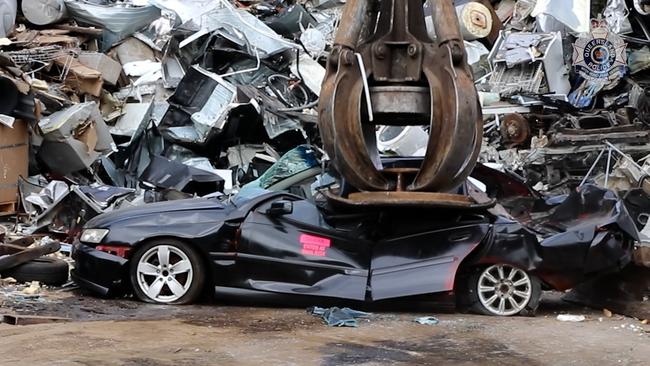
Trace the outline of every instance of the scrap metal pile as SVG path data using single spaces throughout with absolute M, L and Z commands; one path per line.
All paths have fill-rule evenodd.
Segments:
M 5 173 L 0 184 L 0 210 L 12 220 L 11 231 L 28 235 L 40 232 L 69 243 L 87 220 L 103 212 L 158 201 L 238 191 L 244 184 L 256 179 L 286 152 L 302 144 L 321 146 L 317 108 L 327 64 L 344 3 L 338 0 L 244 0 L 24 0 L 0 2 L 0 89 L 5 101 L 0 108 L 0 156 Z M 622 191 L 649 184 L 644 181 L 650 169 L 650 110 L 650 2 L 645 0 L 494 0 L 453 2 L 483 114 L 483 142 L 478 160 L 514 174 L 541 192 L 564 193 L 587 180 Z M 379 151 L 386 155 L 425 156 L 431 127 L 383 122 L 375 128 Z M 423 6 L 427 34 L 435 40 L 434 18 L 435 2 L 429 0 Z
M 516 173 L 541 192 L 565 193 L 587 180 L 603 174 L 619 176 L 632 169 L 638 176 L 629 178 L 627 186 L 614 186 L 621 181 L 602 177 L 598 179 L 610 188 L 625 190 L 641 184 L 642 166 L 650 149 L 648 103 L 650 69 L 648 6 L 642 1 L 603 1 L 575 0 L 567 1 L 501 1 L 496 11 L 504 26 L 490 49 L 483 49 L 481 43 L 471 42 L 477 54 L 473 65 L 486 122 L 481 161 L 501 164 L 505 168 Z
M 285 152 L 301 144 L 318 142 L 315 108 L 325 70 L 316 60 L 324 56 L 340 13 L 339 3 L 323 4 L 308 11 L 303 5 L 256 2 L 247 4 L 212 1 L 27 1 L 23 1 L 14 25 L 8 25 L 2 39 L 0 80 L 3 93 L 8 96 L 2 108 L 3 136 L 10 130 L 22 144 L 5 160 L 13 165 L 9 184 L 19 187 L 20 205 L 6 205 L 6 213 L 21 212 L 17 231 L 24 233 L 51 232 L 68 239 L 75 235 L 86 220 L 102 212 L 149 202 L 229 192 L 258 177 Z M 4 201 L 15 203 L 15 187 Z

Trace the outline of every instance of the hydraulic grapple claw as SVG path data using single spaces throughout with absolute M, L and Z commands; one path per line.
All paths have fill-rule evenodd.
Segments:
M 465 180 L 474 167 L 480 148 L 482 132 L 482 116 L 470 68 L 466 61 L 465 50 L 452 0 L 434 0 L 433 7 L 436 40 L 432 42 L 426 30 L 421 0 L 384 0 L 376 3 L 364 0 L 348 0 L 336 35 L 334 48 L 327 63 L 327 73 L 322 87 L 319 107 L 320 128 L 324 147 L 340 175 L 350 184 L 361 191 L 401 191 L 395 175 L 383 170 L 376 146 L 376 125 L 425 125 L 430 127 L 426 154 L 419 169 L 404 186 L 406 191 L 421 192 L 448 192 Z

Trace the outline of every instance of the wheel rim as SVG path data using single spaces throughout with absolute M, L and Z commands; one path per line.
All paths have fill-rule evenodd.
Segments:
M 477 290 L 481 304 L 492 314 L 503 316 L 507 316 L 516 314 L 523 310 L 530 300 L 532 296 L 532 287 L 530 277 L 525 271 L 508 265 L 494 265 L 485 269 L 481 274 L 478 281 Z
M 193 276 L 193 272 L 191 262 L 188 256 L 181 250 L 173 246 L 167 245 L 158 245 L 148 250 L 140 259 L 137 266 L 137 278 L 139 287 L 147 297 L 158 302 L 166 303 L 176 301 L 186 294 L 192 282 Z

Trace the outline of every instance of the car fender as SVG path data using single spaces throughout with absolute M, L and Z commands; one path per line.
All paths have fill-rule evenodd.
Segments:
M 134 246 L 144 241 L 159 237 L 175 237 L 192 241 L 203 240 L 216 234 L 219 230 L 224 221 L 225 213 L 221 211 L 209 210 L 200 210 L 196 211 L 183 211 L 163 213 L 157 213 L 150 215 L 142 215 L 108 225 L 109 232 L 101 245 L 116 246 Z
M 489 233 L 481 245 L 463 264 L 464 267 L 480 266 L 496 264 L 500 263 L 512 265 L 527 271 L 534 271 L 541 265 L 542 259 L 538 250 L 538 241 L 535 234 L 515 221 L 499 221 L 492 225 Z

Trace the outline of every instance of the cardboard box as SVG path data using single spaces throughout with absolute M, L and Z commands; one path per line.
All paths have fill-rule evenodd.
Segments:
M 61 57 L 55 60 L 55 63 L 62 67 L 69 67 L 69 71 L 64 83 L 73 89 L 77 89 L 85 93 L 98 97 L 101 95 L 103 84 L 102 73 L 96 70 L 82 64 L 76 59 L 68 60 L 68 57 Z
M 17 184 L 19 176 L 27 177 L 28 173 L 29 147 L 29 135 L 26 121 L 16 120 L 11 128 L 0 124 L 0 204 L 17 202 L 18 198 L 18 188 Z

